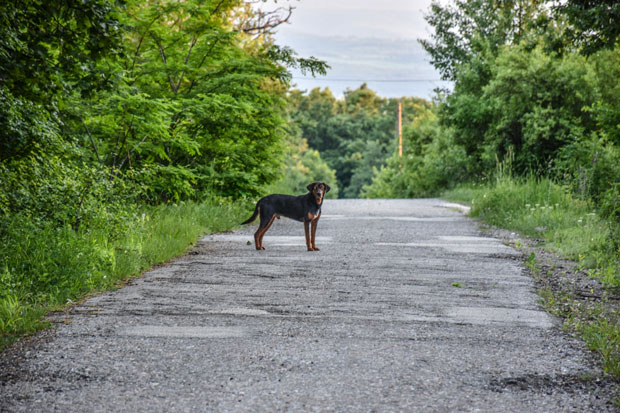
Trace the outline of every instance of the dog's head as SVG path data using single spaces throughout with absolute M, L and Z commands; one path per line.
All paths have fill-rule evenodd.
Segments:
M 330 187 L 326 183 L 320 182 L 313 182 L 306 187 L 311 192 L 315 199 L 318 205 L 321 205 L 325 194 L 330 191 Z

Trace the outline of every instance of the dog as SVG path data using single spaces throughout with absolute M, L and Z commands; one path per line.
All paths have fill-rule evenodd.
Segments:
M 315 238 L 317 225 L 321 214 L 321 209 L 325 195 L 330 189 L 328 184 L 321 182 L 314 182 L 306 186 L 309 192 L 304 195 L 296 196 L 277 194 L 273 194 L 263 197 L 257 203 L 253 215 L 241 225 L 252 223 L 260 213 L 260 223 L 258 228 L 254 235 L 256 250 L 266 250 L 262 244 L 263 236 L 270 227 L 275 219 L 284 216 L 304 223 L 305 236 L 307 249 L 309 251 L 319 251 L 315 244 Z

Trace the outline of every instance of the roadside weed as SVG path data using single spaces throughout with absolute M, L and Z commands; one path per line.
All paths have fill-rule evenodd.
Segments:
M 617 223 L 599 216 L 588 202 L 574 198 L 562 187 L 546 179 L 537 179 L 531 178 L 521 181 L 504 177 L 493 185 L 473 185 L 461 187 L 443 194 L 444 198 L 453 201 L 470 202 L 472 207 L 470 214 L 496 226 L 517 231 L 522 235 L 538 239 L 543 238 L 549 248 L 564 257 L 579 262 L 581 266 L 593 276 L 598 278 L 607 286 L 620 287 L 620 248 L 614 243 L 620 231 Z

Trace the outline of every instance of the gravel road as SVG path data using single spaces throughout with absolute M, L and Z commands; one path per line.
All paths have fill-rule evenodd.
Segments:
M 152 270 L 120 290 L 99 295 L 52 317 L 54 329 L 4 352 L 0 366 L 0 411 L 121 412 L 185 411 L 244 412 L 307 411 L 331 412 L 452 411 L 552 412 L 559 411 L 615 411 L 609 400 L 610 388 L 582 344 L 562 332 L 558 321 L 539 306 L 534 284 L 522 266 L 520 254 L 498 240 L 481 235 L 476 223 L 436 199 L 418 200 L 326 200 L 317 233 L 318 252 L 306 252 L 302 224 L 285 219 L 277 220 L 264 238 L 265 251 L 256 251 L 251 244 L 254 225 L 229 233 L 206 236 L 191 252 L 170 264 Z

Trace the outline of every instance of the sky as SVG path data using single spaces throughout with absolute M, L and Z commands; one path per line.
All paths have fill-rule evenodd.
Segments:
M 440 87 L 449 87 L 450 83 L 441 81 L 438 73 L 429 62 L 430 58 L 416 39 L 429 39 L 432 32 L 423 17 L 428 11 L 431 0 L 279 0 L 268 0 L 260 6 L 265 10 L 292 5 L 295 9 L 289 23 L 278 26 L 275 37 L 278 44 L 292 47 L 302 57 L 313 56 L 326 61 L 331 67 L 326 76 L 311 77 L 308 73 L 305 77 L 293 70 L 293 82 L 298 89 L 307 90 L 317 87 L 327 87 L 340 98 L 346 89 L 355 89 L 365 82 L 382 97 L 415 96 L 430 99 L 434 94 L 433 89 Z

